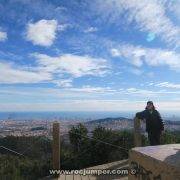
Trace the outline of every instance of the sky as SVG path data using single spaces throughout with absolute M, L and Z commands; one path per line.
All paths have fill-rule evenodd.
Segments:
M 179 111 L 180 107 L 180 1 L 176 0 L 67 0 L 0 0 L 0 112 L 9 111 L 126 111 L 143 110 L 148 100 L 154 101 L 156 107 L 162 111 Z

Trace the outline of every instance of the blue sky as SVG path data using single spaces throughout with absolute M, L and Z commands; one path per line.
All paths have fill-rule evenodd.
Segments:
M 153 100 L 158 109 L 165 111 L 178 111 L 180 107 L 180 13 L 180 1 L 176 0 L 74 0 L 63 1 L 54 0 L 0 0 L 0 111 L 126 111 L 139 110 L 143 109 L 147 100 Z

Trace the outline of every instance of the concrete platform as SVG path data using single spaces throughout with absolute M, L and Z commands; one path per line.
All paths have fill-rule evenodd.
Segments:
M 163 180 L 180 180 L 180 144 L 168 144 L 166 145 L 153 146 L 141 147 L 137 147 L 130 150 L 129 157 L 129 161 L 130 167 L 134 167 L 139 169 L 139 173 L 136 175 L 129 175 L 129 179 L 132 180 L 150 179 Z

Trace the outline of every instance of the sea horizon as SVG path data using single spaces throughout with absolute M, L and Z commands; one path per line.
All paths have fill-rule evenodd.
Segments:
M 9 112 L 0 112 L 0 120 L 10 119 L 17 120 L 40 120 L 38 119 L 47 120 L 59 119 L 66 120 L 76 120 L 91 120 L 107 118 L 114 118 L 121 117 L 128 118 L 132 119 L 135 115 L 136 111 L 19 111 L 15 112 L 11 111 Z M 161 111 L 161 116 L 167 120 L 180 120 L 180 114 L 177 112 L 173 112 Z

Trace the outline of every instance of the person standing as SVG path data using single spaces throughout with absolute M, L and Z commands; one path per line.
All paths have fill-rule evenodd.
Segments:
M 164 130 L 164 124 L 162 119 L 160 113 L 156 110 L 152 101 L 148 101 L 147 104 L 147 105 L 144 111 L 136 113 L 136 117 L 140 119 L 145 119 L 146 123 L 146 131 L 148 134 L 148 139 L 150 143 L 150 145 L 160 145 L 160 137 L 162 133 Z

